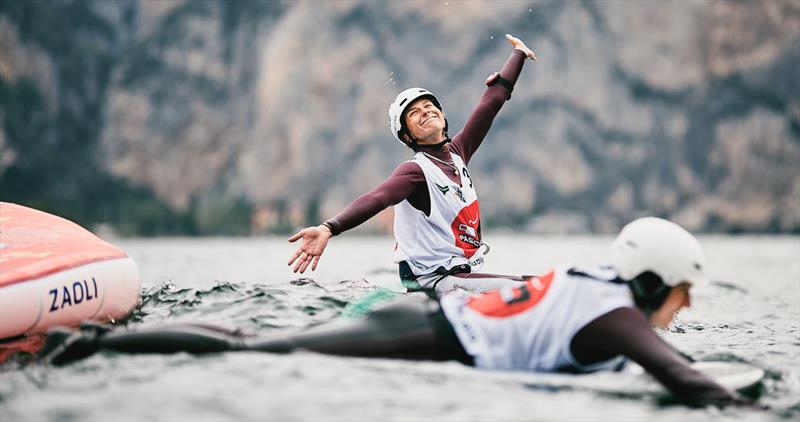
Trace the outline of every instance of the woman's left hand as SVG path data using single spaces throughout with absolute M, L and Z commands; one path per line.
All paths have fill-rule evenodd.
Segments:
M 538 61 L 537 60 L 535 53 L 525 45 L 525 43 L 518 38 L 515 37 L 510 34 L 506 34 L 505 36 L 507 40 L 511 43 L 514 48 L 521 51 L 526 54 L 526 56 L 534 61 Z

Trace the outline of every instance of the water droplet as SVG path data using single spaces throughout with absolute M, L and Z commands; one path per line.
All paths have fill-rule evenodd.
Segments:
M 390 72 L 390 76 L 394 74 L 394 72 Z
M 393 81 L 392 84 L 395 85 L 396 83 L 396 81 Z
M 532 13 L 532 9 L 533 8 L 529 9 L 529 13 Z
M 493 40 L 494 38 L 493 34 L 492 36 L 491 34 L 490 39 Z

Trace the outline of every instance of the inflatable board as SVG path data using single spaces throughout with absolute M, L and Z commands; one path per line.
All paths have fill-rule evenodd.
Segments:
M 127 254 L 71 221 L 46 213 L 12 203 L 0 202 L 0 340 L 42 331 L 57 325 L 72 326 L 84 320 L 106 321 L 124 318 L 138 303 L 141 286 L 138 267 Z

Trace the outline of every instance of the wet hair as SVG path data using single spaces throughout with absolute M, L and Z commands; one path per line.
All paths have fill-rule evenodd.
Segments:
M 634 301 L 637 307 L 649 316 L 665 302 L 672 288 L 664 283 L 661 277 L 650 271 L 645 271 L 629 281 L 629 285 L 634 297 Z

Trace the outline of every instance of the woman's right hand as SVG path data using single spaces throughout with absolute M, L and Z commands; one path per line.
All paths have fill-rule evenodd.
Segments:
M 310 264 L 313 272 L 316 268 L 319 260 L 329 240 L 333 236 L 330 230 L 327 226 L 321 225 L 320 226 L 310 227 L 304 229 L 295 234 L 288 239 L 289 242 L 294 242 L 302 238 L 302 242 L 287 264 L 291 266 L 294 262 L 293 272 L 298 272 L 303 273 Z
M 521 51 L 526 54 L 526 56 L 534 61 L 537 61 L 536 55 L 531 49 L 527 47 L 523 41 L 517 38 L 510 34 L 506 34 L 505 36 L 507 40 L 511 43 L 514 48 Z

